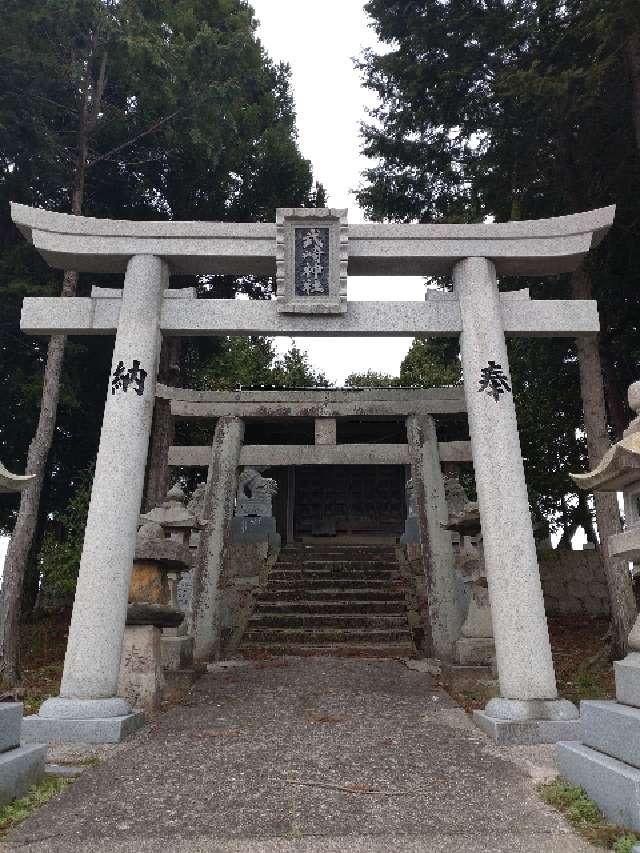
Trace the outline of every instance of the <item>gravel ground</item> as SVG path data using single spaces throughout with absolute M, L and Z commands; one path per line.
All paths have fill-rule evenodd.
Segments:
M 231 668 L 215 667 L 198 682 L 185 704 L 172 708 L 124 745 L 91 751 L 103 763 L 85 770 L 72 786 L 22 824 L 0 848 L 4 851 L 125 853 L 144 851 L 247 853 L 334 851 L 485 851 L 517 853 L 584 853 L 595 849 L 578 838 L 560 816 L 537 799 L 533 785 L 555 775 L 552 747 L 498 748 L 479 731 L 445 693 L 433 686 L 430 676 L 394 661 L 323 658 L 287 659 Z M 79 761 L 91 754 L 76 747 L 51 750 L 50 761 Z

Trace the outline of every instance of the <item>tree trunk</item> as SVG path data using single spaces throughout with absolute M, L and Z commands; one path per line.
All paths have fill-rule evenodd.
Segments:
M 143 503 L 143 512 L 147 512 L 161 504 L 165 498 L 169 485 L 168 451 L 174 440 L 174 424 L 170 409 L 170 401 L 156 397 L 154 409 L 150 446 Z M 160 382 L 174 386 L 179 380 L 179 364 L 181 348 L 181 339 L 176 337 L 163 339 L 161 351 L 158 378 Z
M 601 340 L 600 352 L 605 394 L 605 400 L 610 424 L 613 430 L 616 441 L 622 439 L 624 431 L 628 425 L 630 413 L 626 401 L 626 388 L 622 394 L 620 379 L 613 365 L 608 347 Z
M 66 336 L 57 335 L 50 338 L 44 376 L 42 397 L 38 424 L 34 438 L 30 445 L 27 458 L 26 473 L 35 475 L 35 480 L 22 492 L 17 519 L 5 558 L 2 588 L 0 595 L 0 679 L 8 686 L 15 685 L 19 675 L 19 626 L 24 573 L 37 523 L 40 498 L 43 486 L 47 459 L 54 435 Z M 71 296 L 75 293 L 77 282 L 77 273 L 67 272 L 64 278 L 62 296 Z
M 616 493 L 594 492 L 594 499 L 597 523 L 600 539 L 600 544 L 609 592 L 615 652 L 620 655 L 626 654 L 628 635 L 636 617 L 636 604 L 627 561 L 610 557 L 608 547 L 609 536 L 620 531 L 620 517 Z M 598 339 L 596 334 L 575 339 L 579 362 L 581 393 L 583 402 L 584 424 L 587 440 L 589 463 L 591 470 L 598 465 L 610 445 L 608 431 Z M 592 291 L 590 275 L 586 269 L 582 268 L 572 275 L 572 291 L 575 299 L 591 299 Z
M 26 474 L 35 474 L 35 481 L 22 493 L 16 522 L 4 563 L 2 588 L 0 592 L 0 680 L 11 686 L 15 684 L 20 673 L 19 638 L 22 593 L 26 567 L 34 539 L 48 456 L 54 436 L 66 339 L 66 335 L 55 335 L 50 338 L 43 382 L 43 391 L 37 429 L 28 451 Z M 90 42 L 90 51 L 80 86 L 81 98 L 77 139 L 78 150 L 71 181 L 71 214 L 82 215 L 89 150 L 89 138 L 97 123 L 106 81 L 107 52 L 103 54 L 96 79 L 91 77 L 91 60 L 96 50 L 98 35 L 94 33 Z M 61 297 L 73 297 L 77 291 L 78 272 L 65 271 Z

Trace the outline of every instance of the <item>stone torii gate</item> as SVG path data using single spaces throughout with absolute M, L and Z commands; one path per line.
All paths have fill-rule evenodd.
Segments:
M 451 534 L 443 527 L 449 520 L 441 464 L 473 461 L 469 441 L 437 441 L 434 416 L 467 413 L 463 387 L 419 389 L 333 389 L 208 392 L 157 385 L 157 396 L 169 400 L 173 417 L 178 420 L 217 419 L 212 446 L 171 446 L 168 455 L 168 467 L 208 467 L 205 503 L 212 510 L 201 538 L 194 574 L 194 588 L 197 592 L 192 601 L 192 627 L 197 657 L 208 656 L 215 647 L 218 634 L 216 603 L 223 560 L 225 530 L 230 526 L 239 466 L 377 465 L 400 465 L 410 470 L 417 509 L 429 603 L 430 650 L 433 656 L 449 661 L 463 620 L 458 612 Z M 366 419 L 395 418 L 405 421 L 406 437 L 405 443 L 337 443 L 337 420 L 351 417 Z M 255 419 L 294 422 L 299 418 L 314 419 L 314 444 L 243 444 L 245 424 Z M 293 537 L 292 480 L 288 484 L 287 540 Z
M 558 700 L 509 374 L 505 335 L 575 337 L 600 331 L 595 301 L 530 300 L 527 293 L 499 294 L 497 275 L 553 275 L 573 271 L 613 223 L 614 207 L 541 221 L 470 225 L 346 225 L 346 211 L 283 209 L 274 224 L 113 221 L 53 213 L 14 204 L 11 211 L 15 224 L 52 267 L 82 272 L 125 273 L 123 290 L 96 290 L 87 298 L 26 298 L 20 327 L 29 334 L 116 334 L 113 359 L 60 696 L 44 703 L 39 717 L 60 740 L 81 719 L 86 729 L 98 719 L 113 732 L 127 719 L 129 708 L 116 692 L 137 521 L 140 507 L 162 335 L 461 336 L 462 367 L 481 517 L 501 695 L 485 709 L 492 719 L 561 719 L 578 716 L 574 706 Z M 346 301 L 347 271 L 349 275 L 453 275 L 454 293 L 430 297 L 423 303 Z M 276 275 L 279 299 L 272 301 L 197 300 L 193 291 L 167 291 L 170 274 Z

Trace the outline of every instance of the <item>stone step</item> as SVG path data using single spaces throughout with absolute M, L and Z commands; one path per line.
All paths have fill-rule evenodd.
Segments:
M 585 745 L 640 769 L 640 709 L 620 704 L 614 701 L 584 701 L 580 703 L 581 717 L 581 736 Z
M 289 561 L 279 560 L 274 567 L 280 570 L 299 571 L 304 571 L 323 570 L 340 572 L 345 571 L 360 571 L 365 570 L 388 571 L 398 571 L 398 563 L 394 561 L 351 561 L 335 560 Z
M 408 626 L 405 630 L 380 630 L 336 629 L 328 628 L 324 630 L 319 629 L 311 630 L 267 628 L 246 631 L 242 642 L 249 643 L 279 643 L 285 645 L 296 645 L 300 644 L 321 645 L 345 643 L 364 643 L 368 645 L 383 643 L 411 642 Z
M 358 614 L 354 615 L 334 614 L 298 614 L 292 613 L 270 614 L 254 613 L 248 623 L 247 629 L 252 632 L 264 629 L 298 629 L 306 631 L 322 630 L 364 629 L 404 631 L 407 626 L 407 619 L 405 614 L 396 615 Z
M 597 751 L 579 742 L 558 742 L 556 746 L 557 758 L 561 776 L 572 784 L 583 788 L 589 797 L 595 801 L 603 813 L 611 822 L 637 832 L 640 831 L 640 771 L 628 764 Z
M 368 589 L 381 591 L 398 592 L 402 590 L 401 585 L 385 580 L 373 579 L 348 579 L 342 578 L 308 579 L 300 579 L 284 580 L 276 579 L 267 583 L 267 590 L 272 591 L 283 591 L 291 589 L 325 590 Z
M 370 552 L 354 551 L 350 553 L 346 552 L 314 550 L 313 552 L 288 552 L 284 550 L 280 552 L 279 559 L 288 562 L 296 562 L 333 561 L 356 562 L 362 561 L 371 562 L 397 562 L 397 557 L 395 552 L 384 552 L 374 551 Z
M 337 614 L 356 615 L 360 613 L 377 613 L 389 615 L 405 615 L 405 608 L 403 599 L 388 601 L 372 601 L 367 598 L 359 601 L 329 601 L 320 599 L 315 601 L 282 601 L 277 595 L 272 603 L 268 603 L 260 599 L 255 612 L 261 615 L 292 614 L 300 613 L 319 614 Z
M 353 643 L 316 645 L 311 643 L 307 644 L 288 645 L 276 643 L 247 643 L 243 642 L 239 648 L 239 652 L 249 654 L 254 653 L 265 653 L 275 656 L 350 656 L 364 658 L 413 658 L 417 651 L 412 643 L 381 643 L 376 645 Z
M 275 568 L 270 572 L 268 581 L 321 581 L 325 580 L 330 581 L 337 579 L 346 580 L 374 580 L 390 582 L 403 580 L 397 572 L 374 570 L 345 571 L 317 570 L 297 571 L 291 570 L 285 571 Z
M 0 805 L 4 805 L 26 794 L 29 789 L 43 779 L 47 751 L 47 743 L 41 743 L 14 748 L 0 754 Z
M 306 604 L 312 604 L 316 602 L 343 602 L 347 603 L 378 602 L 403 602 L 405 598 L 404 591 L 387 591 L 378 589 L 366 588 L 350 591 L 331 589 L 308 590 L 291 588 L 286 593 L 267 589 L 256 597 L 257 602 L 272 603 L 290 602 L 294 601 Z

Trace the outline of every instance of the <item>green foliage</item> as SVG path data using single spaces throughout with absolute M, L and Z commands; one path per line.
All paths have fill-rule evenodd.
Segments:
M 395 387 L 400 385 L 400 379 L 391 375 L 371 370 L 369 370 L 365 373 L 351 373 L 345 380 L 345 385 L 349 387 L 374 388 L 382 388 Z
M 590 799 L 582 788 L 569 785 L 560 778 L 553 782 L 538 786 L 538 793 L 545 802 L 562 812 L 579 833 L 592 843 L 618 853 L 629 853 L 634 845 L 640 841 L 638 837 L 606 821 L 595 803 Z
M 0 457 L 11 470 L 22 471 L 37 422 L 47 341 L 21 334 L 19 320 L 23 296 L 60 293 L 62 272 L 51 270 L 15 230 L 9 218 L 10 200 L 68 212 L 81 149 L 80 131 L 82 95 L 89 78 L 99 79 L 101 66 L 106 69 L 102 106 L 90 130 L 83 213 L 102 218 L 273 221 L 276 207 L 323 204 L 324 188 L 313 184 L 311 168 L 298 149 L 288 67 L 270 60 L 256 36 L 253 12 L 242 0 L 11 0 L 0 3 L 0 29 L 3 39 L 0 67 L 0 378 L 4 400 L 0 412 Z M 40 507 L 39 537 L 49 516 L 59 517 L 72 496 L 78 478 L 96 456 L 112 350 L 112 339 L 74 337 L 67 342 L 57 425 Z M 267 278 L 214 276 L 198 281 L 186 276 L 174 279 L 176 286 L 197 285 L 202 296 L 233 297 L 238 290 L 263 298 L 271 293 Z M 195 365 L 223 350 L 227 343 L 202 339 L 184 344 L 184 377 L 192 375 Z M 0 495 L 0 531 L 11 530 L 19 497 Z M 85 295 L 92 284 L 118 286 L 118 276 L 80 277 L 79 295 Z M 71 565 L 71 553 L 62 562 Z
M 69 503 L 57 519 L 59 535 L 49 532 L 44 537 L 39 561 L 42 567 L 43 585 L 48 591 L 66 595 L 74 591 L 80 563 L 93 479 L 93 467 L 81 474 Z
M 309 363 L 307 354 L 294 345 L 282 356 L 278 356 L 272 339 L 261 337 L 242 338 L 234 337 L 225 340 L 222 350 L 207 362 L 198 366 L 194 376 L 196 386 L 212 390 L 229 390 L 241 386 L 259 385 L 285 387 L 302 387 L 327 386 L 328 382 L 322 373 L 315 370 Z
M 616 224 L 609 237 L 592 256 L 590 270 L 602 320 L 601 353 L 608 410 L 614 434 L 620 434 L 627 418 L 625 391 L 640 369 L 638 278 L 640 274 L 640 153 L 633 126 L 640 137 L 640 123 L 627 54 L 629 45 L 640 38 L 640 6 L 632 0 L 544 0 L 510 0 L 494 4 L 479 0 L 413 0 L 403 3 L 369 0 L 365 6 L 384 48 L 365 53 L 360 64 L 367 85 L 380 99 L 363 131 L 365 152 L 372 160 L 358 199 L 371 218 L 379 220 L 453 222 L 544 218 L 617 203 Z M 586 463 L 577 363 L 571 341 L 520 339 L 510 343 L 511 369 L 533 513 L 551 518 L 569 532 L 579 523 L 589 528 L 592 520 L 584 501 L 563 498 L 576 492 L 566 473 L 583 469 Z M 567 279 L 503 279 L 501 289 L 529 286 L 533 298 L 565 298 L 570 295 Z
M 0 837 L 6 835 L 9 831 L 28 818 L 35 810 L 43 805 L 60 793 L 70 784 L 67 779 L 59 777 L 45 777 L 41 782 L 31 788 L 25 796 L 5 805 L 0 805 Z
M 457 339 L 431 339 L 427 340 L 415 340 L 402 363 L 400 370 L 400 381 L 403 386 L 434 387 L 459 384 L 461 380 L 461 369 L 458 355 L 459 349 L 459 343 Z

